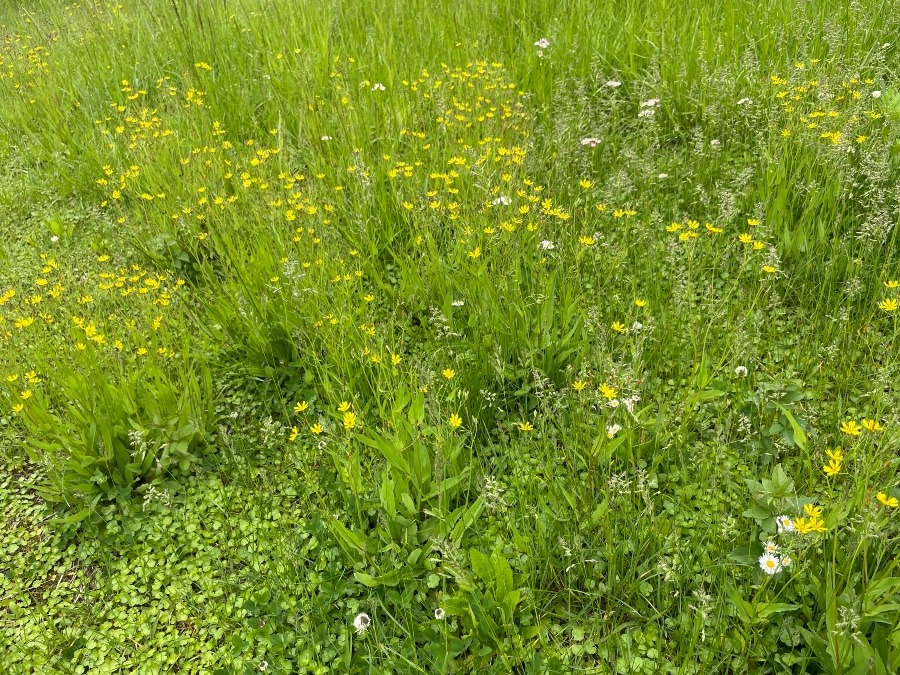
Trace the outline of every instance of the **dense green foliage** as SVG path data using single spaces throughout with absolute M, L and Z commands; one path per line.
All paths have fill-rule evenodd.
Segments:
M 900 14 L 891 2 L 634 0 L 604 3 L 582 1 L 150 0 L 134 3 L 37 1 L 0 9 L 0 510 L 0 671 L 12 673 L 468 673 L 896 673 L 900 668 L 898 332 L 900 172 L 900 90 L 897 85 Z

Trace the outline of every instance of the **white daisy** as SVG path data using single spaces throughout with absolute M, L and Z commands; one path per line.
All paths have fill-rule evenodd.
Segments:
M 769 575 L 773 575 L 780 570 L 780 562 L 777 556 L 771 553 L 764 553 L 759 559 L 759 565 L 762 571 Z

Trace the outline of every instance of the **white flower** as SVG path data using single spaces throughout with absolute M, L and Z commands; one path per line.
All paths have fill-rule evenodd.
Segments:
M 549 40 L 545 38 L 541 38 L 541 39 L 535 42 L 533 45 L 541 49 L 545 49 L 549 48 L 550 44 Z
M 781 558 L 780 565 L 781 568 L 784 569 L 788 568 L 792 563 L 792 559 L 789 556 L 785 556 Z
M 765 552 L 774 554 L 778 552 L 779 548 L 777 544 L 771 540 L 767 540 L 763 547 Z
M 739 105 L 752 104 L 752 99 L 748 98 L 742 98 L 736 103 Z
M 719 140 L 718 139 L 714 139 L 710 141 L 710 145 L 714 148 L 719 148 L 721 144 Z
M 605 83 L 605 86 L 612 88 L 617 88 L 623 84 L 619 81 L 615 80 L 610 80 Z
M 618 399 L 614 398 L 608 401 L 607 405 L 612 408 L 616 408 L 618 407 L 620 403 Z
M 434 612 L 435 619 L 440 620 L 444 619 L 445 617 L 445 611 L 441 608 L 437 608 Z
M 635 394 L 629 398 L 624 401 L 625 406 L 629 413 L 634 413 L 635 404 L 640 401 L 640 397 Z
M 611 439 L 615 437 L 618 432 L 623 428 L 619 424 L 614 424 L 607 427 L 607 437 Z
M 652 108 L 657 106 L 661 103 L 659 98 L 653 98 L 641 103 L 641 108 Z
M 637 321 L 636 320 L 631 326 L 631 330 L 635 332 L 639 331 L 643 329 L 643 324 Z
M 511 204 L 511 199 L 503 195 L 502 195 L 491 202 L 494 206 L 501 205 L 505 206 Z
M 321 138 L 322 141 L 330 141 L 332 137 L 325 135 L 324 134 Z
M 455 307 L 459 307 L 464 306 L 465 303 L 464 300 L 453 300 L 451 304 Z
M 593 148 L 600 144 L 602 142 L 601 139 L 593 137 L 587 137 L 580 140 L 581 146 L 589 146 Z
M 776 518 L 776 524 L 778 533 L 787 532 L 795 532 L 795 527 L 790 517 L 786 515 L 781 515 Z
M 551 250 L 555 249 L 555 246 L 553 242 L 549 240 L 543 240 L 539 245 L 541 249 L 546 250 Z
M 264 671 L 263 672 L 268 670 L 269 665 L 267 661 L 263 660 L 263 661 L 259 663 L 258 667 L 260 671 Z
M 744 366 L 741 365 L 736 367 L 734 372 L 737 377 L 745 377 L 748 373 L 748 369 Z
M 881 97 L 882 93 L 881 91 L 877 90 L 876 90 L 871 93 L 872 98 L 873 98 L 877 99 Z
M 666 178 L 668 178 L 669 174 L 665 173 L 661 173 L 658 175 L 658 179 L 662 180 Z
M 369 627 L 371 623 L 371 618 L 365 613 L 360 613 L 355 617 L 353 625 L 358 635 L 366 632 Z
M 51 238 L 51 242 L 55 243 L 58 242 L 59 238 L 58 236 L 54 235 Z
M 759 559 L 759 565 L 762 571 L 769 575 L 773 575 L 780 570 L 780 562 L 777 556 L 771 553 L 764 553 Z
M 655 114 L 655 110 L 651 108 L 647 108 L 640 111 L 638 115 L 639 118 L 644 118 L 651 117 Z
M 385 91 L 385 87 L 383 84 L 379 83 L 375 83 L 372 88 L 373 91 Z

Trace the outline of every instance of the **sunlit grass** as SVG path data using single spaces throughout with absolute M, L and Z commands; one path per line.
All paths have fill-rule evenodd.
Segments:
M 0 211 L 5 233 L 0 242 L 0 504 L 7 515 L 1 545 L 0 663 L 7 672 L 307 672 L 894 673 L 900 662 L 897 559 L 897 224 L 900 97 L 895 84 L 897 15 L 890 3 L 627 2 L 623 3 L 228 2 L 43 2 L 3 8 L 0 38 Z

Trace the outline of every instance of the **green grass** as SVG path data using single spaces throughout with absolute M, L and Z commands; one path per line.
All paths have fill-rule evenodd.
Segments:
M 791 1 L 463 2 L 159 0 L 126 3 L 37 1 L 0 9 L 0 413 L 0 670 L 11 673 L 736 673 L 885 674 L 900 669 L 897 305 L 900 136 L 897 36 L 900 18 L 891 2 L 820 3 Z M 775 574 L 764 573 L 766 543 L 777 545 Z

